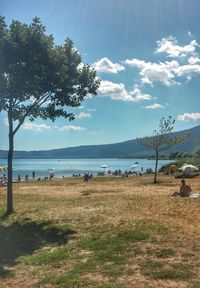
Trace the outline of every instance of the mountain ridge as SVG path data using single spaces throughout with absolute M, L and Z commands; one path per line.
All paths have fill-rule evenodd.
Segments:
M 72 159 L 101 158 L 138 158 L 149 157 L 154 154 L 153 150 L 146 147 L 139 143 L 138 139 L 134 139 L 112 144 L 86 145 L 71 147 L 46 150 L 20 151 L 14 151 L 14 158 L 17 159 L 37 159 L 41 158 L 48 159 L 46 158 L 53 159 L 59 158 L 64 159 Z M 168 155 L 173 152 L 192 153 L 197 145 L 197 139 L 200 138 L 200 125 L 199 125 L 192 128 L 170 133 L 173 136 L 179 136 L 180 134 L 189 133 L 189 137 L 182 143 L 177 144 L 172 146 L 165 150 L 161 150 L 163 155 Z M 7 151 L 3 150 L 0 150 L 0 158 L 4 160 L 7 156 Z

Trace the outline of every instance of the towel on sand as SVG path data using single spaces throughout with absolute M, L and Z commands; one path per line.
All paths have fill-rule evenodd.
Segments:
M 200 194 L 190 194 L 189 198 L 200 198 Z

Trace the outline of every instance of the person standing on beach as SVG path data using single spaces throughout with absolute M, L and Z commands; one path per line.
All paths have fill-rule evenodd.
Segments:
M 33 171 L 32 174 L 32 178 L 35 179 L 35 171 Z

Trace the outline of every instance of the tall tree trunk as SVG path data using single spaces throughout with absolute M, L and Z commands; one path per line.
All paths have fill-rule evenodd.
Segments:
M 9 148 L 7 161 L 8 165 L 8 172 L 7 191 L 7 214 L 11 214 L 14 210 L 13 209 L 13 191 L 12 182 L 13 174 L 12 165 L 13 159 L 14 141 L 13 125 L 12 114 L 12 109 L 11 106 L 8 112 L 9 131 Z
M 155 166 L 154 179 L 154 183 L 157 183 L 157 174 L 158 160 L 158 149 L 156 149 L 156 161 Z

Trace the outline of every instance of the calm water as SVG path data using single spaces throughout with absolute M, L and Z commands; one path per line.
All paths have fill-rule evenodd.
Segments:
M 95 175 L 99 171 L 104 171 L 104 169 L 99 167 L 104 164 L 108 165 L 105 171 L 111 170 L 112 171 L 119 170 L 119 168 L 122 172 L 132 170 L 140 171 L 142 167 L 144 171 L 148 168 L 152 168 L 154 171 L 155 160 L 138 159 L 13 159 L 13 170 L 14 178 L 17 178 L 17 175 L 21 175 L 22 179 L 27 173 L 30 178 L 32 177 L 32 171 L 35 171 L 35 177 L 42 177 L 49 176 L 51 170 L 53 169 L 57 177 L 67 176 L 71 176 L 74 174 L 82 174 L 85 172 L 89 172 Z M 160 160 L 158 167 L 159 168 L 165 164 L 172 162 L 167 160 Z M 0 166 L 7 166 L 6 160 L 0 160 Z M 135 168 L 131 170 L 131 166 L 136 162 L 139 162 L 139 165 Z

